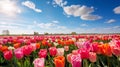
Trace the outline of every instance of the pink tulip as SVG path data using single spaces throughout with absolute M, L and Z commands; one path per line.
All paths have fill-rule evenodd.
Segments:
M 76 54 L 78 55 L 72 55 L 71 59 L 72 67 L 81 67 L 81 64 L 82 60 L 80 54 Z
M 81 42 L 75 42 L 75 44 L 78 48 L 82 48 L 84 43 L 85 42 L 79 41 Z
M 75 55 L 78 54 L 78 50 L 73 50 L 72 53 L 73 54 Z
M 33 50 L 32 46 L 30 45 L 25 45 L 27 46 L 23 46 L 23 52 L 25 56 L 27 56 L 31 54 Z
M 4 54 L 4 58 L 7 60 L 11 60 L 13 55 L 12 54 L 12 50 L 8 51 L 5 51 Z
M 37 58 L 33 61 L 34 67 L 45 67 L 45 64 L 44 66 L 45 59 L 43 58 Z
M 71 59 L 72 55 L 71 53 L 69 54 L 67 54 L 67 60 L 70 64 L 71 63 Z
M 112 53 L 116 56 L 120 56 L 120 48 L 116 46 L 112 46 L 111 49 L 112 47 Z
M 47 54 L 47 49 L 40 49 L 39 53 L 38 54 L 40 58 L 46 58 Z
M 18 48 L 14 50 L 14 53 L 17 59 L 22 59 L 24 56 L 23 49 L 22 48 Z
M 89 52 L 91 49 L 91 42 L 90 41 L 86 41 L 85 43 L 84 41 L 84 48 L 86 48 Z
M 55 56 L 57 53 L 57 48 L 55 47 L 50 47 L 49 50 L 51 56 Z
M 32 47 L 34 52 L 36 49 L 36 43 L 32 43 L 30 44 Z
M 57 48 L 57 56 L 63 56 L 64 54 L 64 48 Z
M 1 44 L 0 47 L 0 51 L 2 47 L 2 46 Z
M 97 58 L 96 53 L 92 52 L 90 52 L 89 55 L 89 60 L 92 62 L 96 62 Z
M 69 51 L 69 46 L 64 46 L 64 50 L 66 51 Z

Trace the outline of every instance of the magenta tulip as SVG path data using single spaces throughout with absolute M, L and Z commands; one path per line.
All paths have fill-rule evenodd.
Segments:
M 57 53 L 57 48 L 55 47 L 50 47 L 49 50 L 51 56 L 55 56 Z
M 92 50 L 91 48 L 92 52 L 97 52 L 99 48 L 98 47 L 99 44 L 97 43 L 93 43 L 92 46 Z
M 47 49 L 40 49 L 39 53 L 38 54 L 40 58 L 46 58 L 47 54 Z
M 71 59 L 72 67 L 81 67 L 81 64 L 82 60 L 80 54 L 76 54 L 78 55 L 72 55 Z

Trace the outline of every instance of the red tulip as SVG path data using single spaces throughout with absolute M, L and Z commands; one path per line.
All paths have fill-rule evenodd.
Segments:
M 55 56 L 57 54 L 57 50 L 56 47 L 50 47 L 49 50 L 51 56 Z
M 46 58 L 47 54 L 47 49 L 40 49 L 39 53 L 38 54 L 40 58 Z
M 78 53 L 80 53 L 82 59 L 88 59 L 89 57 L 89 51 L 87 49 L 83 48 L 81 49 L 80 50 L 79 48 Z
M 32 46 L 30 45 L 25 46 L 23 48 L 23 52 L 25 56 L 27 56 L 31 54 L 33 50 Z
M 8 51 L 5 51 L 4 54 L 4 58 L 7 60 L 11 60 L 13 55 L 12 54 L 12 50 Z
M 99 44 L 96 42 L 97 43 L 93 43 L 92 46 L 92 52 L 97 52 L 99 48 L 98 47 Z

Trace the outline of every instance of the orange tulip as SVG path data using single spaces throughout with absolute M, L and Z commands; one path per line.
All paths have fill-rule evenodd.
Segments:
M 40 44 L 38 43 L 36 43 L 36 49 L 39 49 L 40 48 Z
M 65 45 L 65 41 L 61 41 L 60 43 L 63 47 Z
M 8 50 L 8 47 L 6 46 L 2 46 L 1 51 L 3 52 Z
M 100 48 L 98 49 L 100 54 L 103 54 L 110 57 L 111 55 L 112 57 L 112 50 L 109 44 L 104 44 L 97 46 Z
M 55 67 L 65 67 L 65 57 L 63 56 L 58 56 L 54 58 Z
M 15 39 L 14 38 L 13 43 L 17 43 L 17 39 Z
M 112 52 L 111 48 L 109 44 L 104 44 L 103 47 L 103 53 L 107 56 L 112 56 Z
M 69 40 L 70 44 L 74 44 L 74 41 L 71 39 Z
M 14 43 L 14 48 L 19 48 L 20 47 L 20 43 L 16 43 L 15 45 Z
M 71 43 L 69 41 L 65 41 L 65 43 L 67 46 Z
M 47 44 L 46 40 L 43 40 L 42 43 L 43 46 L 46 46 Z
M 48 46 L 51 47 L 53 45 L 50 43 L 48 43 Z

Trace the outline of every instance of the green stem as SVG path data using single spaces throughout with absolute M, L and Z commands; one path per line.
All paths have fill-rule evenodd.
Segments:
M 23 63 L 22 59 L 20 59 L 21 67 L 23 67 Z
M 94 67 L 94 63 L 92 61 L 91 66 L 92 67 Z
M 107 59 L 108 67 L 110 67 L 110 65 L 109 61 L 110 61 L 109 57 L 107 57 Z
M 120 63 L 119 56 L 117 57 L 118 67 L 120 67 Z
M 84 59 L 83 62 L 83 67 L 88 67 L 88 63 L 87 59 Z

